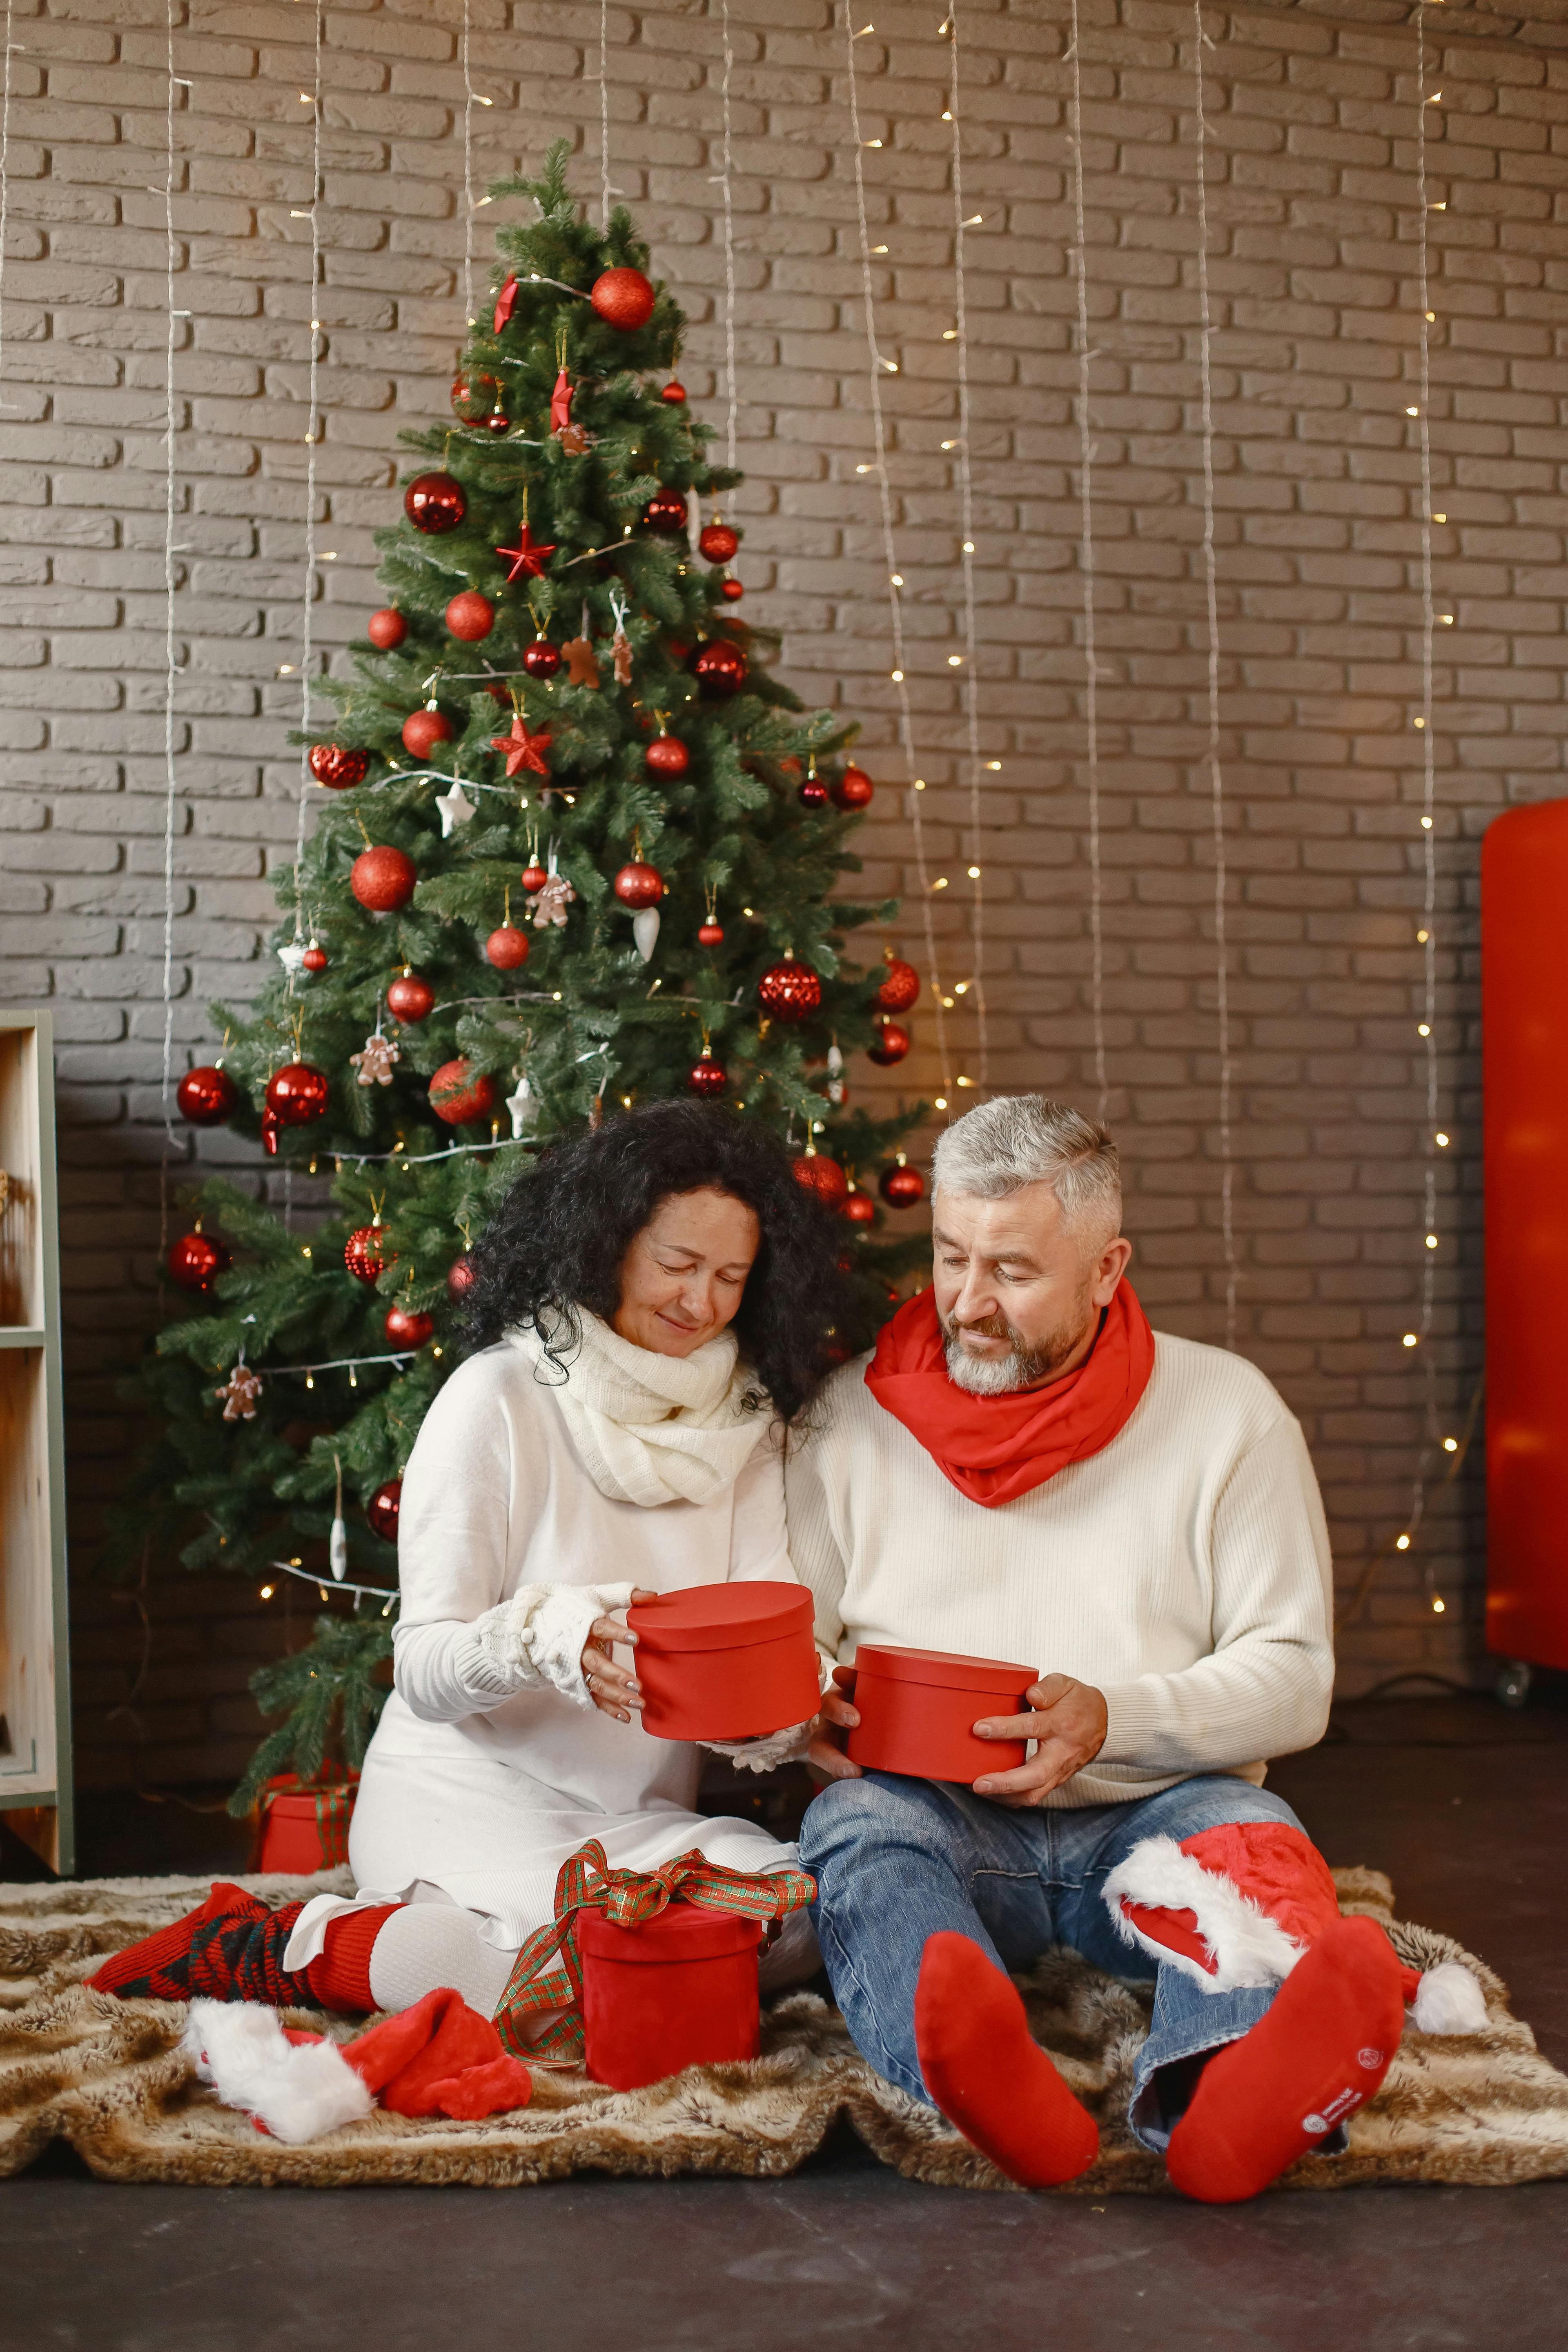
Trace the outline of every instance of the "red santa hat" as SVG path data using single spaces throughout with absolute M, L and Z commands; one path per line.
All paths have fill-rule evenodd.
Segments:
M 1211 1992 L 1281 1983 L 1318 1937 L 1340 1916 L 1336 1888 L 1327 1865 L 1303 1832 L 1285 1823 L 1258 1822 L 1221 1825 L 1179 1843 L 1161 1835 L 1142 1841 L 1107 1878 L 1102 1894 L 1121 1940 L 1185 1973 Z M 1446 1961 L 1424 1972 L 1405 1965 L 1401 1971 L 1418 2030 L 1448 2034 L 1479 2032 L 1488 2023 L 1484 1993 L 1475 1975 L 1458 1961 Z
M 345 2044 L 284 2028 L 272 2006 L 251 2002 L 194 2001 L 181 2047 L 223 2103 L 249 2114 L 259 2129 L 289 2145 L 300 2145 L 368 2116 L 376 2106 L 410 2116 L 439 2112 L 464 2120 L 525 2106 L 532 2090 L 529 2068 L 505 2053 L 494 2024 L 468 2007 L 454 1989 L 435 1990 L 408 2010 L 387 2018 Z

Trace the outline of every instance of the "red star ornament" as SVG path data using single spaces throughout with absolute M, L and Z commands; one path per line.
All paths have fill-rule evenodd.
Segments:
M 521 528 L 519 546 L 497 548 L 495 551 L 504 558 L 514 559 L 507 584 L 513 584 L 521 577 L 537 578 L 542 575 L 546 560 L 554 551 L 555 543 L 538 545 L 533 541 L 530 527 L 525 521 Z
M 563 365 L 560 370 L 552 391 L 550 412 L 551 433 L 558 435 L 564 433 L 572 423 L 571 407 L 574 388 L 569 380 L 566 370 Z
M 549 770 L 543 753 L 553 740 L 548 730 L 530 735 L 522 714 L 514 715 L 510 735 L 491 740 L 491 747 L 506 753 L 506 774 L 511 780 L 522 767 L 541 775 L 549 774 Z
M 500 292 L 494 313 L 494 332 L 499 335 L 511 318 L 518 293 L 518 281 L 515 275 L 510 275 Z

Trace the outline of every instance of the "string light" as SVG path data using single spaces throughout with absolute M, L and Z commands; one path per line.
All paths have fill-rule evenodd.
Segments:
M 898 690 L 900 737 L 907 772 L 912 775 L 916 764 L 911 706 L 906 682 L 900 587 L 886 460 L 887 440 L 877 341 L 875 299 L 863 163 L 864 148 L 881 144 L 861 140 L 855 33 L 847 1 L 845 19 L 850 119 L 874 445 L 894 666 L 889 675 Z M 930 981 L 934 998 L 933 1021 L 942 1090 L 947 1095 L 951 1086 L 942 987 L 920 798 L 910 799 L 912 844 L 920 888 Z
M 722 0 L 723 73 L 721 86 L 722 207 L 726 298 L 725 338 L 727 415 L 727 464 L 732 471 L 736 466 L 738 403 L 735 326 L 736 299 L 732 199 L 731 87 L 733 55 L 730 26 L 729 0 Z
M 173 1124 L 174 855 L 177 791 L 175 712 L 177 668 L 175 629 L 175 357 L 178 331 L 175 295 L 177 251 L 174 215 L 176 89 L 174 65 L 175 0 L 169 0 L 166 16 L 166 129 L 164 204 L 166 304 L 164 447 L 164 536 L 163 566 L 165 642 L 163 736 L 164 772 L 162 1089 L 161 1103 L 165 1139 L 161 1183 L 163 1230 L 161 1234 L 161 1256 L 166 1245 L 169 1155 L 184 1148 Z M 7 5 L 6 100 L 9 96 L 10 9 Z
M 1232 1069 L 1228 994 L 1227 871 L 1224 782 L 1220 751 L 1220 646 L 1217 605 L 1214 436 L 1211 355 L 1213 329 L 1208 271 L 1208 222 L 1206 198 L 1206 131 L 1203 53 L 1207 38 L 1203 23 L 1201 0 L 1194 0 L 1198 215 L 1198 267 L 1204 519 L 1203 542 L 1207 641 L 1207 727 L 1215 868 L 1214 893 L 1222 1236 L 1226 1271 L 1225 1345 L 1234 1351 L 1237 1339 L 1238 1266 L 1234 1223 L 1234 1165 L 1232 1143 Z
M 313 600 L 316 584 L 316 506 L 317 453 L 321 426 L 319 373 L 321 352 L 321 331 L 313 322 L 310 330 L 307 446 L 310 451 L 305 471 L 305 550 L 302 589 L 300 727 L 307 734 L 312 722 Z M 310 230 L 310 310 L 312 321 L 319 316 L 323 268 L 320 211 L 322 191 L 321 82 L 324 0 L 315 0 L 314 23 L 311 184 L 309 213 Z M 310 787 L 309 744 L 300 745 L 295 852 L 295 940 L 304 937 L 303 865 L 307 804 Z
M 12 92 L 12 58 L 17 47 L 14 41 L 14 0 L 5 0 L 4 56 L 0 63 L 0 379 L 4 369 L 4 295 L 5 248 L 9 209 L 9 145 Z M 9 406 L 0 398 L 0 410 Z
M 1418 306 L 1417 331 L 1418 399 L 1405 413 L 1417 421 L 1421 483 L 1420 557 L 1422 629 L 1422 811 L 1420 824 L 1423 866 L 1423 1018 L 1416 1028 L 1425 1044 L 1426 1133 L 1423 1153 L 1421 1273 L 1416 1346 L 1430 1339 L 1434 1318 L 1437 1236 L 1436 1159 L 1438 1110 L 1438 1069 L 1436 1038 L 1436 887 L 1435 831 L 1436 766 L 1434 648 L 1436 616 L 1433 583 L 1433 475 L 1430 431 L 1430 352 L 1433 314 L 1430 292 L 1426 163 L 1427 110 L 1423 97 L 1427 68 L 1424 4 L 1416 9 L 1416 134 Z M 1422 1346 L 1425 1427 L 1413 1476 L 1409 1529 L 1414 1538 L 1425 1516 L 1427 1465 L 1438 1436 L 1435 1352 Z M 1436 1564 L 1427 1558 L 1422 1579 L 1435 1612 L 1442 1614 L 1443 1603 L 1436 1590 Z
M 600 105 L 601 151 L 601 228 L 607 232 L 611 194 L 609 147 L 609 120 L 607 92 L 607 0 L 600 0 L 598 73 Z
M 1069 58 L 1071 67 L 1070 139 L 1073 153 L 1075 243 L 1073 249 L 1077 282 L 1078 399 L 1080 492 L 1080 558 L 1086 686 L 1085 712 L 1090 880 L 1091 1014 L 1098 1118 L 1104 1123 L 1109 1105 L 1104 1012 L 1103 882 L 1101 856 L 1094 590 L 1094 552 L 1089 390 L 1090 349 L 1089 331 L 1082 129 L 1082 99 L 1079 0 L 1071 0 Z
M 472 112 L 475 98 L 470 68 L 470 29 L 471 0 L 463 0 L 460 58 L 464 89 L 463 127 L 464 209 L 464 257 L 463 268 L 464 314 L 468 328 L 476 325 L 473 291 L 475 204 L 473 173 Z

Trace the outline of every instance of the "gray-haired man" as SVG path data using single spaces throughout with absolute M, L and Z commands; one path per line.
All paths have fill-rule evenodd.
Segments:
M 1251 2194 L 1307 2148 L 1322 2145 L 1380 2082 L 1400 2035 L 1401 1979 L 1390 1945 L 1367 1921 L 1338 1921 L 1329 1875 L 1287 1805 L 1263 1790 L 1264 1758 L 1311 1745 L 1323 1732 L 1331 1685 L 1330 1547 L 1300 1429 L 1263 1374 L 1237 1355 L 1151 1331 L 1128 1282 L 1116 1148 L 1105 1132 L 1066 1107 L 1027 1096 L 990 1102 L 953 1124 L 935 1154 L 933 1284 L 889 1324 L 875 1352 L 835 1374 L 813 1433 L 786 1465 L 791 1558 L 816 1596 L 818 1640 L 846 1663 L 865 1642 L 1036 1662 L 1028 1714 L 977 1723 L 981 1737 L 1035 1742 L 1026 1763 L 961 1784 L 857 1770 L 838 1740 L 858 1720 L 844 1668 L 812 1760 L 833 1778 L 807 1811 L 801 1856 L 819 1883 L 814 1918 L 834 1990 L 859 2048 L 885 2075 L 942 2110 L 1016 2180 L 1047 2186 L 1093 2160 L 1097 2129 L 1029 2034 L 1006 1974 L 1062 1942 L 1114 1973 L 1157 1977 L 1152 2030 L 1138 2066 L 1131 2126 L 1191 2194 L 1219 2200 Z

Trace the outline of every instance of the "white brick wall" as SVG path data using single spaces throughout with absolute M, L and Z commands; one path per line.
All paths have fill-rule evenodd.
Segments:
M 1417 469 L 1413 435 L 1415 36 L 1380 0 L 1307 8 L 1214 6 L 1207 58 L 1242 1346 L 1282 1385 L 1311 1439 L 1350 1580 L 1406 1507 L 1420 1399 L 1399 1337 L 1419 1278 Z M 5 273 L 0 616 L 1 994 L 51 1004 L 59 1034 L 78 1560 L 121 1472 L 111 1352 L 155 1318 L 162 905 L 164 14 L 153 0 L 16 0 Z M 1105 828 L 1106 1022 L 1142 1288 L 1157 1321 L 1200 1337 L 1222 1328 L 1208 780 L 1205 732 L 1191 12 L 1180 0 L 1084 0 L 1085 160 L 1088 173 Z M 1432 29 L 1443 1086 L 1458 1150 L 1445 1169 L 1438 1395 L 1454 1427 L 1479 1364 L 1476 888 L 1479 836 L 1509 801 L 1562 791 L 1568 57 L 1551 24 L 1475 38 L 1474 12 L 1447 9 Z M 245 995 L 259 977 L 270 863 L 289 856 L 296 763 L 310 187 L 310 5 L 209 5 L 176 33 L 180 563 L 175 1040 L 204 1044 L 209 994 Z M 1066 0 L 963 0 L 966 208 L 986 220 L 970 241 L 994 1081 L 1091 1101 Z M 806 694 L 866 719 L 865 759 L 898 778 L 873 483 L 841 28 L 826 0 L 733 0 L 746 615 L 784 625 L 785 670 Z M 319 640 L 341 647 L 358 634 L 374 589 L 371 530 L 393 514 L 396 432 L 444 412 L 460 315 L 461 82 L 457 0 L 329 1 Z M 924 804 L 948 978 L 967 974 L 945 46 L 915 0 L 855 0 L 877 31 L 858 45 Z M 613 172 L 693 320 L 683 377 L 721 425 L 716 13 L 669 5 L 610 13 Z M 152 1778 L 233 1769 L 252 1738 L 244 1673 L 277 1629 L 221 1591 L 163 1582 L 150 1564 L 151 1662 L 133 1695 Z M 585 197 L 597 189 L 596 9 L 471 0 L 481 175 L 574 134 Z M 1418 1555 L 1384 1573 L 1342 1647 L 1350 1686 L 1421 1664 L 1464 1673 L 1476 1664 L 1482 1528 L 1475 1476 L 1429 1525 L 1449 1612 L 1431 1617 Z M 140 1656 L 127 1602 L 85 1598 L 79 1637 L 84 1765 L 91 1777 L 126 1769 L 125 1697 Z M 864 837 L 875 887 L 903 890 L 918 944 L 906 795 L 882 790 Z M 930 1015 L 904 1090 L 934 1089 Z M 954 1013 L 955 1066 L 973 1056 L 973 1023 Z

